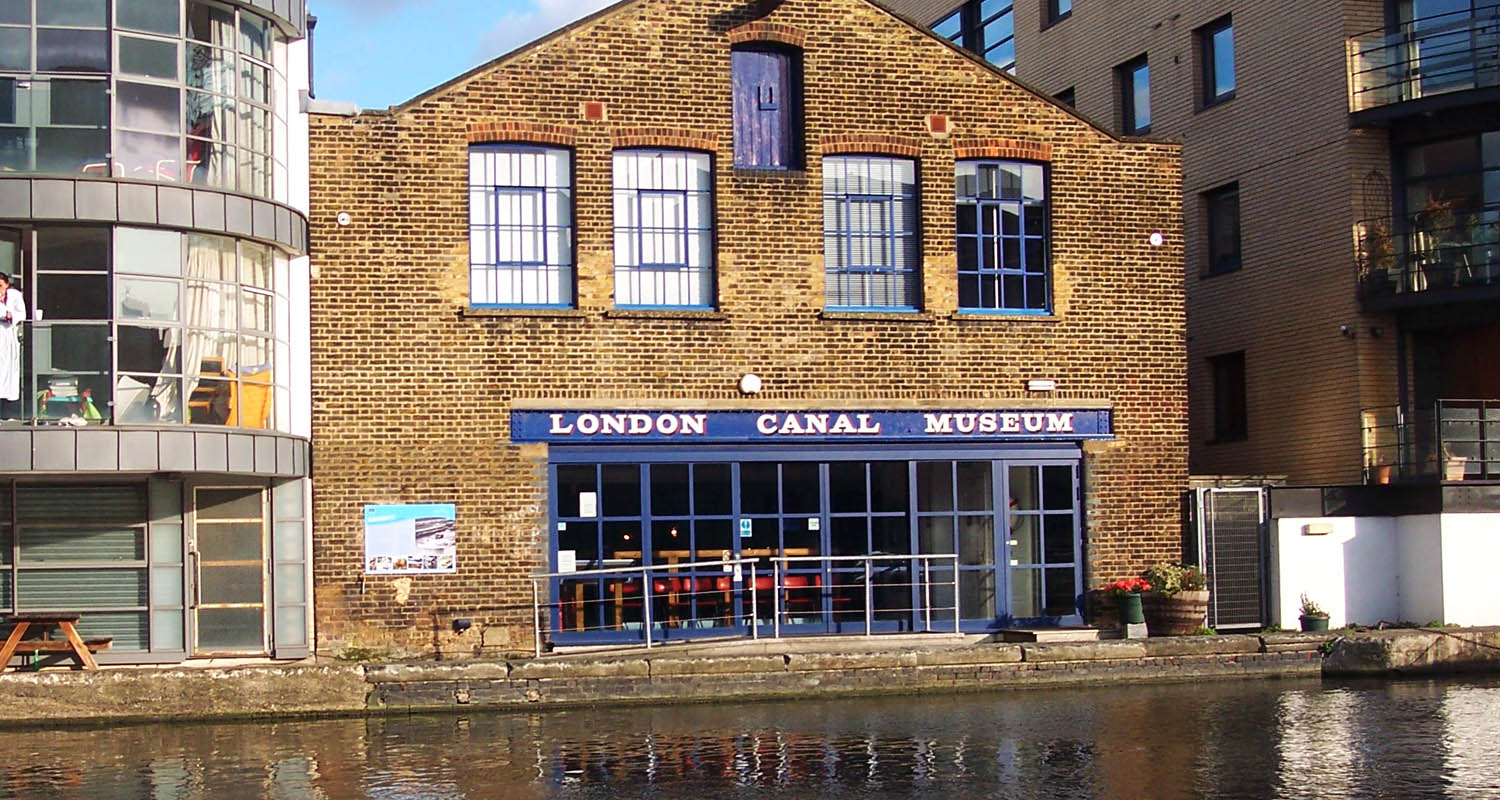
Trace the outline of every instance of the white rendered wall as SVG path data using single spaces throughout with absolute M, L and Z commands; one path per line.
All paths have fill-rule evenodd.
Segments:
M 1417 623 L 1438 619 L 1446 623 L 1468 626 L 1500 625 L 1500 576 L 1495 572 L 1500 565 L 1500 514 L 1456 513 L 1442 515 L 1442 615 L 1429 618 L 1413 618 Z
M 304 39 L 287 44 L 288 93 L 281 101 L 289 127 L 287 161 L 289 180 L 288 204 L 306 214 L 310 208 L 310 170 L 307 114 L 302 110 L 301 97 L 309 86 L 308 41 Z M 290 339 L 292 362 L 292 431 L 294 435 L 311 438 L 310 291 L 310 258 L 302 257 L 291 260 L 291 301 L 292 333 Z
M 1446 578 L 1443 567 L 1443 540 L 1440 517 L 1436 515 L 1415 515 L 1396 518 L 1398 551 L 1402 571 L 1400 584 L 1402 600 L 1399 616 L 1387 621 L 1408 621 L 1420 624 L 1444 619 L 1443 585 Z
M 1398 561 L 1394 521 L 1388 518 L 1333 517 L 1329 518 L 1286 518 L 1278 520 L 1272 551 L 1273 586 L 1271 623 L 1294 630 L 1299 624 L 1300 597 L 1304 592 L 1330 614 L 1330 627 L 1341 627 L 1348 624 L 1373 624 L 1381 620 L 1393 620 L 1399 618 Z M 1331 525 L 1332 533 L 1321 535 L 1305 535 L 1305 527 L 1310 524 Z

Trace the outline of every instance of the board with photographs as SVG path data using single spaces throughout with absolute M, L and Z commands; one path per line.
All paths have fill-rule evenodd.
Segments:
M 420 504 L 416 505 L 366 505 L 364 513 L 365 549 L 365 574 L 452 574 L 457 572 L 456 543 L 456 507 L 452 504 Z

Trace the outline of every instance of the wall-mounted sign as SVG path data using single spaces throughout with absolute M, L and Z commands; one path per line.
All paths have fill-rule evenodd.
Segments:
M 456 507 L 452 504 L 428 504 L 424 505 L 368 505 L 364 506 L 365 574 L 451 574 L 457 572 L 456 545 Z
M 513 411 L 511 417 L 513 442 L 585 443 L 669 442 L 673 443 L 911 441 L 1024 441 L 1113 439 L 1111 410 L 1030 409 L 990 411 L 751 411 L 688 412 L 673 411 Z

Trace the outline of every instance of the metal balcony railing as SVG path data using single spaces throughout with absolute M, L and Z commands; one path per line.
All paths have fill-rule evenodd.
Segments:
M 1433 407 L 1409 411 L 1395 405 L 1362 410 L 1361 417 L 1365 483 L 1500 480 L 1500 400 L 1439 400 Z
M 1500 204 L 1471 208 L 1454 208 L 1445 203 L 1435 202 L 1422 211 L 1403 218 L 1370 219 L 1357 223 L 1355 233 L 1361 292 L 1366 298 L 1500 284 Z
M 1500 5 L 1488 5 L 1476 9 L 1416 19 L 1403 24 L 1394 33 L 1382 28 L 1352 37 L 1348 43 L 1351 111 L 1358 112 L 1393 104 L 1459 91 L 1500 85 Z
M 555 572 L 531 575 L 534 654 L 540 657 L 547 633 L 602 635 L 626 645 L 639 639 L 647 649 L 689 631 L 699 635 L 758 638 L 837 631 L 845 624 L 870 636 L 880 631 L 960 633 L 958 556 L 954 554 L 873 554 L 852 556 L 773 557 L 771 574 L 757 570 L 758 559 L 747 558 Z

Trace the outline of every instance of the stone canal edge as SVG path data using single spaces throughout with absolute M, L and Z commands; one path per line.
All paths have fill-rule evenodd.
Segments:
M 909 693 L 934 693 L 1034 687 L 1100 685 L 1255 678 L 1394 677 L 1452 672 L 1500 672 L 1500 628 L 1408 629 L 1359 633 L 1234 635 L 1040 644 L 954 644 L 856 652 L 793 652 L 790 641 L 760 643 L 760 652 L 697 655 L 660 650 L 504 661 L 454 661 L 396 664 L 314 664 L 160 668 L 117 668 L 91 672 L 62 671 L 10 672 L 0 675 L 0 728 L 67 724 L 320 717 L 478 710 L 513 711 L 638 703 L 710 702 Z

